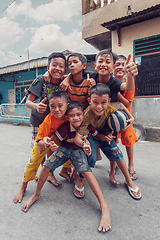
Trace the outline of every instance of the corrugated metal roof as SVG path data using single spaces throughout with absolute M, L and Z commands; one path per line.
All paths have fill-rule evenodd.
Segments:
M 142 10 L 138 12 L 131 12 L 131 14 L 130 15 L 115 19 L 111 21 L 107 22 L 105 22 L 102 24 L 101 25 L 106 28 L 112 31 L 115 30 L 117 25 L 120 25 L 118 26 L 123 27 L 134 24 L 154 18 L 159 17 L 160 17 L 160 4 L 153 6 L 149 8 Z
M 39 67 L 46 67 L 48 63 L 48 58 L 46 57 L 41 57 L 43 58 L 34 59 L 20 63 L 15 64 L 6 66 L 5 67 L 1 67 L 0 70 L 0 74 L 5 74 L 13 72 L 23 71 Z

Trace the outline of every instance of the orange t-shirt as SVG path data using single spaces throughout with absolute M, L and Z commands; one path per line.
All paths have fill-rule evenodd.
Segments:
M 57 120 L 59 119 L 55 118 L 50 112 L 45 118 L 42 124 L 39 126 L 37 135 L 36 137 L 36 141 L 40 141 L 41 140 L 45 137 L 47 137 L 45 136 L 51 137 L 61 124 L 64 124 L 62 123 L 69 121 L 66 118 L 62 120 Z
M 134 89 L 130 91 L 125 91 L 123 95 L 125 99 L 126 98 L 129 102 L 133 102 L 134 97 L 135 93 L 135 86 Z M 131 103 L 130 106 L 127 108 L 130 112 L 131 114 Z M 126 78 L 125 81 L 123 82 L 126 82 Z

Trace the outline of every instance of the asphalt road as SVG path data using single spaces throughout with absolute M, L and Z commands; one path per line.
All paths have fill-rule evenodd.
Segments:
M 110 209 L 112 225 L 112 229 L 107 233 L 99 233 L 97 229 L 100 219 L 100 210 L 99 203 L 85 181 L 85 197 L 80 200 L 76 199 L 73 194 L 74 184 L 70 184 L 64 179 L 59 176 L 60 168 L 56 170 L 55 174 L 58 180 L 62 181 L 62 186 L 57 188 L 46 182 L 42 191 L 41 197 L 30 209 L 27 214 L 21 211 L 21 204 L 16 204 L 11 201 L 21 185 L 24 169 L 30 155 L 31 129 L 25 126 L 17 126 L 10 124 L 0 123 L 0 161 L 1 165 L 0 170 L 0 180 L 1 184 L 0 199 L 0 239 L 3 240 L 26 240 L 30 239 L 43 240 L 83 240 L 81 239 L 94 240 L 104 239 L 115 240 L 160 240 L 160 190 L 159 186 L 160 180 L 160 143 L 156 142 L 142 141 L 135 144 L 134 161 L 136 170 L 139 177 L 136 183 L 141 188 L 142 194 L 142 199 L 138 201 L 133 200 L 128 193 L 124 185 L 124 178 L 120 170 L 116 173 L 116 178 L 121 184 L 117 188 L 109 183 L 107 170 L 109 167 L 109 161 L 103 156 L 102 160 L 98 162 L 96 167 L 93 172 L 97 179 L 107 202 L 108 202 Z M 36 182 L 32 180 L 29 184 L 22 203 L 32 195 L 36 186 Z M 119 145 L 124 154 L 126 160 L 126 154 L 123 146 Z

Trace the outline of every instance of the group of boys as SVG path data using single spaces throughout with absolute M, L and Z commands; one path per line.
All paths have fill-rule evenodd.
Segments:
M 127 81 L 123 82 L 119 79 L 113 77 L 112 72 L 115 59 L 113 53 L 107 50 L 102 50 L 97 54 L 95 64 L 95 73 L 90 73 L 90 79 L 85 71 L 87 60 L 82 54 L 74 53 L 69 56 L 67 60 L 69 70 L 71 74 L 62 82 L 62 78 L 66 70 L 66 60 L 62 53 L 54 53 L 49 56 L 48 69 L 48 75 L 40 76 L 34 81 L 29 89 L 29 95 L 26 106 L 32 109 L 31 122 L 35 127 L 39 127 L 35 143 L 23 177 L 22 185 L 20 189 L 13 199 L 14 203 L 21 202 L 29 181 L 34 179 L 40 164 L 44 161 L 42 168 L 39 175 L 36 191 L 22 206 L 22 211 L 27 212 L 31 206 L 40 196 L 43 185 L 47 179 L 57 186 L 61 184 L 55 178 L 53 172 L 56 168 L 63 164 L 61 175 L 68 178 L 69 174 L 67 169 L 71 167 L 71 162 L 79 175 L 75 185 L 74 195 L 79 198 L 84 197 L 84 188 L 83 183 L 85 178 L 100 203 L 101 211 L 101 220 L 97 231 L 107 232 L 111 227 L 109 209 L 96 179 L 91 171 L 91 167 L 94 167 L 97 159 L 96 147 L 100 148 L 110 161 L 111 166 L 109 178 L 112 183 L 117 184 L 115 177 L 115 162 L 118 165 L 125 177 L 125 184 L 130 195 L 135 199 L 141 199 L 141 191 L 132 180 L 134 170 L 132 166 L 133 161 L 130 163 L 128 171 L 122 152 L 118 147 L 114 139 L 113 132 L 107 128 L 107 118 L 118 109 L 119 105 L 115 104 L 121 91 L 132 91 L 134 88 L 134 78 L 138 73 L 136 65 L 130 61 L 130 54 L 125 61 L 124 67 Z M 58 88 L 64 89 L 67 83 L 70 83 L 66 93 Z M 129 113 L 129 122 L 133 123 L 133 117 Z M 122 104 L 121 109 L 126 109 Z M 43 160 L 46 154 L 48 158 Z M 83 108 L 85 110 L 83 116 Z

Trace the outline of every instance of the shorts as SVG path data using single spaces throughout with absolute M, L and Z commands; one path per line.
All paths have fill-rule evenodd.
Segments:
M 57 168 L 62 165 L 63 165 L 69 158 L 75 168 L 79 174 L 83 172 L 91 172 L 91 170 L 89 166 L 87 161 L 87 157 L 83 150 L 81 148 L 77 149 L 67 148 L 69 147 L 60 146 L 57 151 L 53 152 L 51 156 L 45 161 L 43 165 L 46 166 L 51 169 L 51 173 L 52 172 Z
M 96 146 L 102 150 L 102 151 L 105 155 L 110 161 L 120 161 L 124 159 L 123 154 L 113 139 L 110 143 L 110 144 L 106 141 L 98 140 L 90 137 L 88 138 L 87 138 L 90 143 L 92 152 L 90 156 L 88 156 L 88 162 L 89 166 L 94 168 L 97 160 L 97 153 Z
M 119 132 L 118 134 L 116 143 L 118 144 L 119 143 L 118 139 L 119 135 L 120 134 L 122 146 L 123 145 L 127 147 L 132 147 L 137 141 L 138 143 L 138 139 L 134 131 L 133 125 L 132 124 L 129 128 L 124 131 Z

